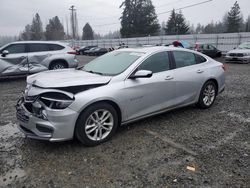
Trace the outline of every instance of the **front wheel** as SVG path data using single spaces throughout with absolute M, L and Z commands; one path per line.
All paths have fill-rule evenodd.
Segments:
M 97 103 L 93 105 L 92 105 L 85 110 L 81 113 L 76 124 L 75 133 L 76 138 L 82 143 L 87 146 L 94 146 L 104 142 L 110 139 L 114 134 L 115 133 L 118 126 L 118 116 L 116 111 L 113 107 L 113 106 L 107 103 Z
M 199 107 L 204 108 L 208 108 L 212 106 L 216 98 L 217 90 L 216 84 L 212 81 L 209 81 L 205 83 L 202 88 L 201 91 L 199 98 L 199 99 L 198 103 L 197 103 Z

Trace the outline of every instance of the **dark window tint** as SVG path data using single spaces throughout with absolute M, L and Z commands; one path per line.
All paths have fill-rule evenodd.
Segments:
M 175 57 L 176 68 L 178 68 L 192 65 L 196 64 L 196 62 L 195 55 L 193 53 L 182 51 L 173 51 L 174 59 Z
M 215 47 L 211 45 L 208 45 L 208 49 L 211 50 L 215 50 Z
M 49 45 L 47 44 L 29 44 L 29 52 L 38 52 L 49 51 Z
M 25 44 L 13 44 L 9 46 L 4 49 L 5 50 L 6 50 L 11 54 L 21 53 L 25 53 L 26 52 L 25 49 Z
M 156 54 L 155 54 L 151 56 L 142 63 L 138 68 L 140 70 L 149 70 L 153 72 L 154 73 L 160 72 L 164 71 L 169 70 L 169 60 L 168 53 L 166 52 L 161 52 Z
M 203 63 L 207 61 L 206 58 L 205 58 L 201 56 L 196 54 L 197 63 Z
M 64 47 L 60 45 L 54 44 L 49 44 L 49 47 L 50 51 L 55 51 L 64 49 Z

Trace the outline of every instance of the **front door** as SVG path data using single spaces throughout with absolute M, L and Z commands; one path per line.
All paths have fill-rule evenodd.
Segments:
M 173 72 L 173 70 L 170 70 L 170 65 L 169 61 L 168 52 L 160 52 L 151 56 L 144 61 L 136 70 L 149 70 L 153 72 L 153 76 L 149 78 L 145 78 L 129 79 L 125 80 L 125 88 L 123 92 L 123 97 L 125 97 L 125 102 L 127 119 L 130 120 L 134 119 L 157 112 L 166 108 L 173 106 L 173 100 L 175 96 L 175 82 Z
M 26 44 L 23 44 L 19 43 L 17 44 L 12 44 L 6 47 L 1 51 L 0 58 L 0 75 L 3 76 L 11 76 L 15 75 L 28 74 L 29 70 L 28 57 L 27 55 Z M 7 51 L 9 53 L 7 54 L 3 54 L 3 51 Z

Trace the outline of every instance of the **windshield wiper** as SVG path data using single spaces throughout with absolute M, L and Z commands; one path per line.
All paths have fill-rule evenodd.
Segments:
M 93 70 L 88 71 L 83 69 L 86 73 L 87 72 L 95 74 L 103 75 L 103 73 L 99 72 L 91 71 Z
M 76 70 L 78 70 L 82 69 L 85 65 L 77 67 L 76 66 Z

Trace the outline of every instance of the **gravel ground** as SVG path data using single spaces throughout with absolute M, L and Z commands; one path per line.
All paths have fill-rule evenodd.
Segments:
M 72 141 L 60 143 L 51 143 L 27 139 L 17 130 L 14 106 L 25 86 L 25 79 L 7 80 L 0 82 L 0 187 L 103 187 L 221 187 L 250 187 L 250 65 L 234 64 L 227 64 L 227 80 L 225 92 L 219 95 L 213 107 L 206 110 L 198 109 L 192 106 L 173 111 L 137 122 L 120 128 L 112 140 L 96 147 L 85 147 L 76 141 Z M 91 59 L 81 56 L 80 60 L 83 64 Z

